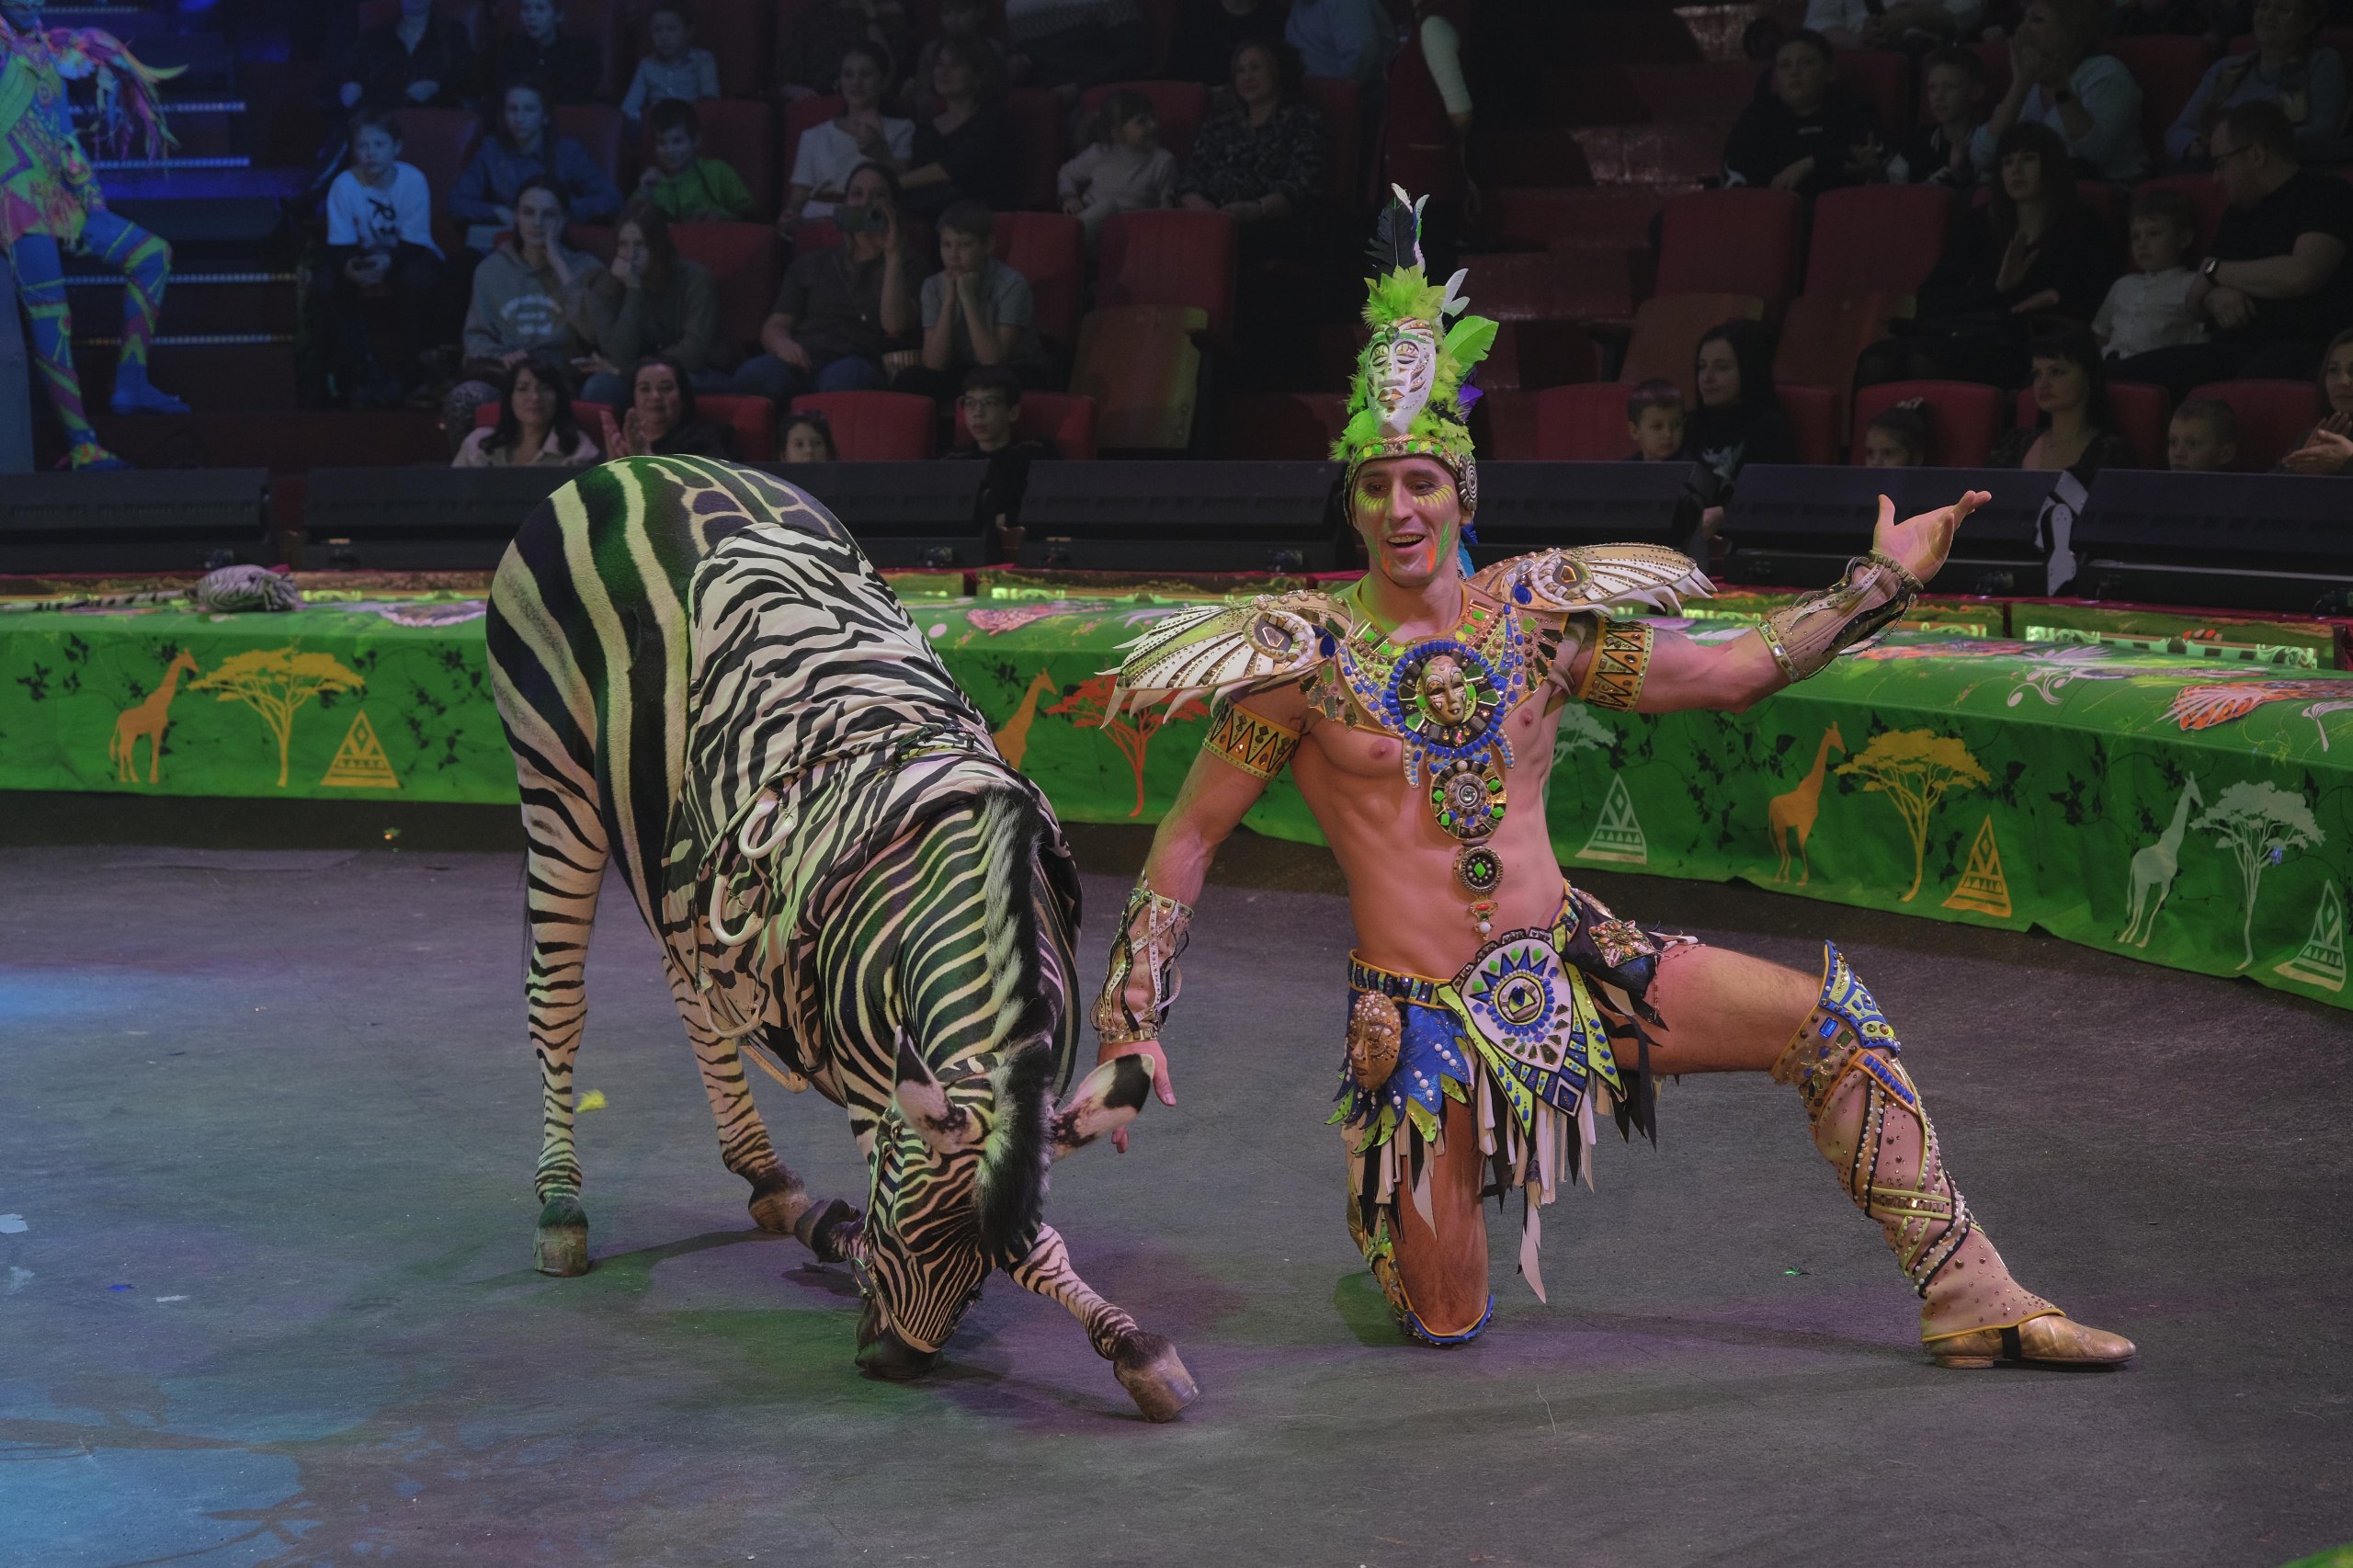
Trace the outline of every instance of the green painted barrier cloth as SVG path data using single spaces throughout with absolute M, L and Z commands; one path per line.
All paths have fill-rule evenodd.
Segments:
M 2019 930 L 2035 926 L 2073 941 L 2200 972 L 2233 975 L 2347 1007 L 2345 900 L 2353 874 L 2353 676 L 2097 642 L 2005 641 L 1945 631 L 1903 631 L 1745 713 L 1638 717 L 1565 708 L 1548 795 L 1555 847 L 1563 864 L 1757 884 L 1844 903 Z M 281 616 L 198 616 L 174 611 L 14 615 L 0 619 L 0 789 L 492 802 L 515 800 L 514 777 L 490 693 L 480 599 L 446 597 L 341 603 Z M 1117 646 L 1170 607 L 1163 600 L 915 601 L 909 610 L 998 731 L 999 744 L 1072 821 L 1153 821 L 1173 799 L 1204 730 L 1201 704 L 1102 722 Z M 1280 779 L 1248 819 L 1260 833 L 1312 842 L 1318 834 L 1287 779 Z M 1744 635 L 1737 621 L 1687 622 L 1702 641 Z

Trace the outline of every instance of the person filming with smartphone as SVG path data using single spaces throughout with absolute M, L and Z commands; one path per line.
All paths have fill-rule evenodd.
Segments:
M 884 355 L 914 347 L 916 316 L 908 260 L 902 239 L 896 180 L 884 165 L 863 162 L 847 176 L 842 202 L 831 215 L 843 238 L 839 245 L 801 255 L 790 265 L 759 336 L 763 350 L 736 371 L 731 391 L 767 396 L 781 406 L 802 392 L 880 389 L 885 382 Z

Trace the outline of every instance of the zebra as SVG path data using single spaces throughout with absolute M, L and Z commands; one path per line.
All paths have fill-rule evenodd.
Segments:
M 528 845 L 529 1033 L 540 1065 L 543 1113 L 535 1263 L 545 1273 L 576 1276 L 589 1266 L 574 1119 L 574 1063 L 585 1022 L 584 962 L 605 868 L 612 863 L 656 940 L 715 1117 L 724 1165 L 749 1183 L 754 1221 L 857 1271 L 863 1301 L 855 1361 L 869 1375 L 904 1379 L 928 1371 L 993 1269 L 1069 1309 L 1147 1417 L 1171 1420 L 1198 1392 L 1175 1347 L 1087 1287 L 1041 1210 L 1051 1163 L 1131 1121 L 1149 1091 L 1149 1070 L 1132 1056 L 1100 1065 L 1062 1103 L 1079 1039 L 1072 995 L 1079 888 L 1051 806 L 997 754 L 987 727 L 840 524 L 809 496 L 767 473 L 715 460 L 657 456 L 602 464 L 561 488 L 526 519 L 494 574 L 486 625 L 494 696 L 517 765 Z M 747 1058 L 797 1090 L 812 1085 L 844 1108 L 870 1175 L 868 1210 L 813 1198 L 776 1151 L 748 1092 Z

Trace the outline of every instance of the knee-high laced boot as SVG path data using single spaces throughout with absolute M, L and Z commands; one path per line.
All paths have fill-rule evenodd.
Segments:
M 1950 1178 L 1920 1096 L 1899 1061 L 1896 1034 L 1836 948 L 1826 945 L 1822 996 L 1772 1070 L 1774 1080 L 1799 1088 L 1814 1141 L 1859 1209 L 1881 1224 L 1889 1245 L 1921 1298 L 1921 1340 L 1939 1366 L 1983 1369 L 2001 1359 L 2097 1365 L 2121 1363 L 2135 1354 L 2130 1340 L 2069 1320 L 2060 1309 L 2018 1285 Z

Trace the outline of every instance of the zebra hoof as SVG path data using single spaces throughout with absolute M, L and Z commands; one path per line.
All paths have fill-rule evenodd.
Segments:
M 867 1376 L 887 1381 L 902 1381 L 918 1378 L 933 1370 L 942 1358 L 940 1352 L 918 1350 L 879 1321 L 879 1315 L 870 1301 L 859 1327 L 859 1346 L 855 1358 L 857 1367 Z
M 539 1219 L 534 1249 L 534 1267 L 539 1272 L 558 1277 L 576 1277 L 588 1272 L 587 1218 L 576 1197 L 560 1196 L 548 1199 Z
M 1114 1358 L 1114 1373 L 1148 1421 L 1171 1422 L 1198 1396 L 1199 1387 L 1170 1341 L 1157 1335 L 1140 1333 L 1127 1339 Z
M 803 1187 L 796 1181 L 777 1177 L 756 1185 L 747 1204 L 752 1218 L 762 1230 L 779 1234 L 796 1234 L 798 1226 L 814 1206 Z
M 820 1261 L 843 1262 L 851 1256 L 861 1224 L 858 1210 L 839 1199 L 810 1204 L 792 1227 L 792 1233 Z

